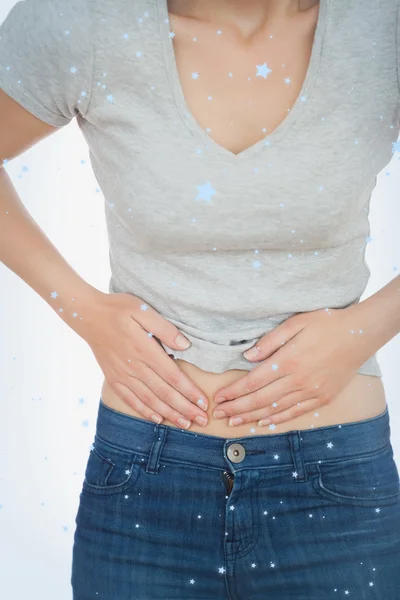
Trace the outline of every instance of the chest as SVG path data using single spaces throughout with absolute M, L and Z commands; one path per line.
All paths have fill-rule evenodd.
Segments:
M 175 67 L 178 71 L 180 88 L 190 112 L 200 126 L 217 143 L 234 154 L 238 154 L 272 133 L 287 116 L 301 91 L 310 61 L 318 14 L 318 4 L 311 9 L 289 22 L 267 26 L 257 37 L 256 41 L 245 43 L 234 28 L 220 30 L 196 20 L 183 19 L 169 12 L 170 29 L 172 33 Z
M 395 12 L 388 1 L 384 12 L 370 0 L 360 20 L 361 0 L 344 5 L 336 0 L 321 0 L 322 19 L 308 25 L 284 32 L 273 31 L 275 46 L 270 39 L 245 49 L 228 38 L 221 44 L 223 33 L 181 28 L 180 22 L 167 23 L 162 1 L 152 4 L 146 0 L 144 4 L 126 3 L 124 14 L 110 1 L 108 23 L 119 31 L 124 23 L 132 23 L 125 36 L 115 36 L 112 46 L 100 27 L 94 81 L 105 85 L 96 85 L 83 131 L 91 151 L 91 163 L 107 202 L 109 227 L 126 237 L 127 249 L 133 238 L 140 248 L 164 255 L 228 252 L 252 249 L 278 251 L 314 250 L 327 245 L 338 246 L 343 240 L 358 235 L 361 240 L 368 235 L 367 221 L 368 201 L 377 176 L 393 156 L 399 129 L 400 105 L 397 73 Z M 143 7 L 150 8 L 145 19 Z

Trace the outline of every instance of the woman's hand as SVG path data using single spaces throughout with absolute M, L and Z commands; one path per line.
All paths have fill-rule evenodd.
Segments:
M 197 417 L 205 418 L 207 424 L 207 403 L 206 394 L 185 375 L 156 340 L 153 335 L 170 347 L 182 350 L 182 346 L 177 346 L 176 339 L 180 331 L 141 299 L 128 293 L 106 294 L 97 290 L 93 300 L 74 330 L 88 343 L 110 386 L 123 401 L 147 419 L 162 421 L 163 417 L 183 428 L 187 429 Z M 186 425 L 178 420 L 184 416 L 190 420 Z
M 259 349 L 258 355 L 253 359 L 262 363 L 233 384 L 220 389 L 215 393 L 216 411 L 224 411 L 225 415 L 218 418 L 238 416 L 242 419 L 242 423 L 229 423 L 234 425 L 258 421 L 259 426 L 271 424 L 270 428 L 274 429 L 275 424 L 294 419 L 331 402 L 350 381 L 361 366 L 373 353 L 369 348 L 359 324 L 357 305 L 352 305 L 344 309 L 324 309 L 294 315 L 259 340 L 255 347 Z M 218 396 L 226 399 L 219 403 Z

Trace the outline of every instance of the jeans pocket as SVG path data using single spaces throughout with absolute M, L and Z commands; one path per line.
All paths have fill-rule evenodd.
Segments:
M 317 467 L 318 474 L 313 481 L 314 491 L 320 496 L 338 504 L 369 507 L 373 507 L 394 504 L 400 501 L 400 490 L 399 473 L 393 457 L 393 451 L 390 441 L 384 448 L 372 454 L 359 456 L 350 459 L 333 461 L 321 461 Z
M 110 495 L 124 492 L 133 487 L 136 483 L 142 469 L 139 455 L 135 452 L 125 448 L 118 447 L 100 438 L 96 434 L 94 443 L 87 462 L 82 489 L 87 492 L 98 495 Z

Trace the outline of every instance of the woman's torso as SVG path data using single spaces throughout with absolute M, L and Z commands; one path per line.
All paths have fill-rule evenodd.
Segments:
M 182 87 L 188 106 L 198 122 L 218 144 L 236 154 L 251 146 L 271 132 L 283 121 L 299 94 L 309 63 L 319 7 L 314 1 L 310 0 L 308 9 L 288 20 L 275 20 L 271 25 L 274 42 L 257 35 L 246 46 L 232 27 L 217 30 L 206 21 L 191 19 L 173 13 L 174 8 L 170 2 L 170 27 L 174 34 L 174 49 Z M 234 427 L 228 425 L 228 418 L 216 421 L 212 416 L 215 406 L 212 399 L 216 390 L 246 375 L 249 371 L 231 370 L 220 373 L 209 373 L 184 360 L 176 359 L 176 364 L 208 395 L 209 405 L 207 412 L 209 423 L 203 428 L 194 423 L 188 430 L 227 438 L 277 433 L 293 430 L 299 430 L 367 419 L 383 413 L 386 407 L 386 399 L 381 377 L 357 374 L 334 400 L 317 410 L 278 425 L 273 429 L 258 426 L 257 421 Z M 104 379 L 101 395 L 103 402 L 115 410 L 140 418 L 145 418 L 120 399 Z M 260 85 L 257 77 L 248 77 L 248 73 L 254 71 L 254 64 L 262 65 L 268 56 L 268 69 L 281 69 L 282 79 L 270 78 L 268 86 Z M 164 419 L 163 424 L 178 428 L 176 424 Z M 209 96 L 209 89 L 217 90 L 213 97 Z M 229 75 L 234 64 L 235 78 Z

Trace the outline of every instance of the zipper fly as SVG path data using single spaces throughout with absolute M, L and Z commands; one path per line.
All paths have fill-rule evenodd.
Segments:
M 224 482 L 227 493 L 230 494 L 232 490 L 234 481 L 234 475 L 228 471 L 223 471 L 222 477 L 223 477 Z

